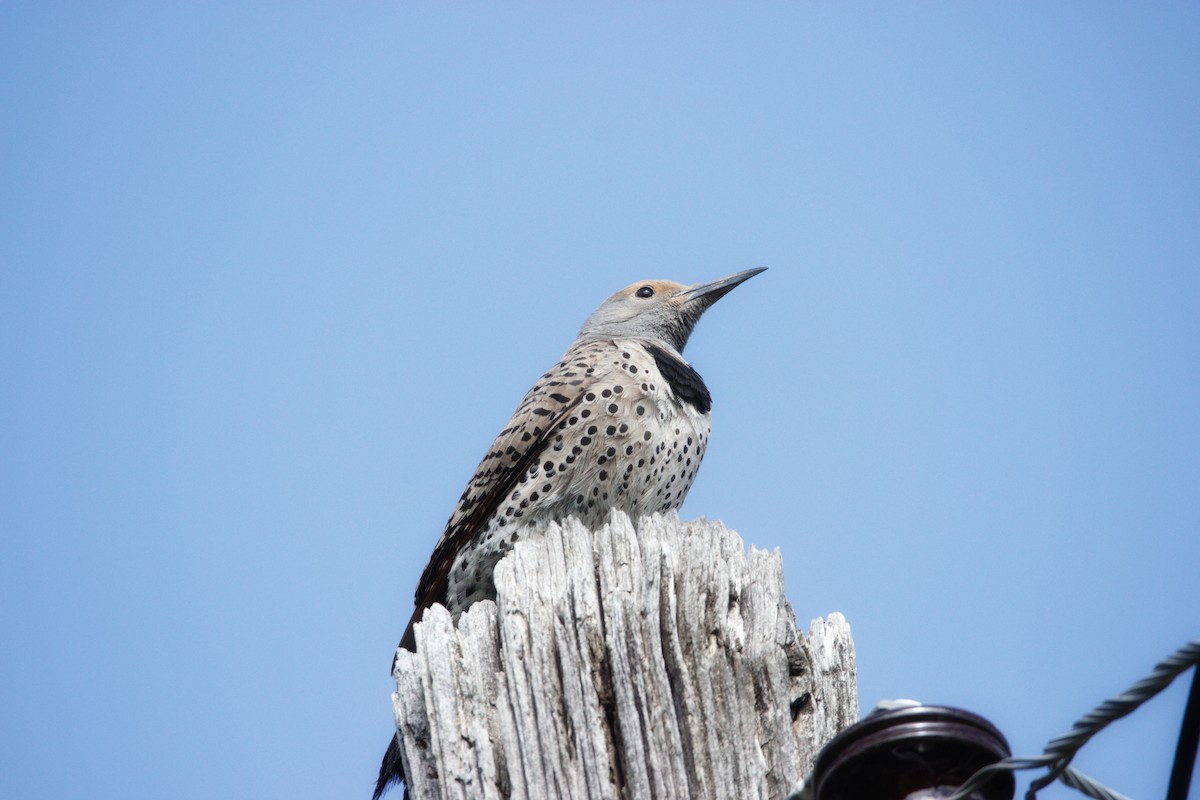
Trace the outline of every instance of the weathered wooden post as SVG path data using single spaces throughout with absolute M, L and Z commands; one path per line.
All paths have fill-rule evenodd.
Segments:
M 440 605 L 428 611 L 416 632 L 417 653 L 401 652 L 397 662 L 395 706 L 412 800 L 503 798 L 784 798 L 810 769 L 821 746 L 857 718 L 856 674 L 850 629 L 840 613 L 813 622 L 807 637 L 799 632 L 784 593 L 780 554 L 744 548 L 741 538 L 718 522 L 679 520 L 674 514 L 643 519 L 636 525 L 616 511 L 594 533 L 573 520 L 550 528 L 542 542 L 522 543 L 496 568 L 497 602 L 475 604 L 455 627 Z

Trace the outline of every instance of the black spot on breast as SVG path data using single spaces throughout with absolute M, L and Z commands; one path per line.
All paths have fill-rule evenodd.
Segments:
M 711 409 L 712 401 L 711 396 L 699 373 L 688 364 L 669 354 L 665 350 L 648 344 L 647 349 L 654 358 L 659 370 L 678 399 L 692 406 L 701 413 L 708 413 Z

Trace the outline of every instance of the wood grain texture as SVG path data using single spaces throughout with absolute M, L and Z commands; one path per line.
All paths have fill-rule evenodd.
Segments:
M 542 541 L 520 543 L 496 568 L 497 602 L 479 602 L 463 615 L 456 630 L 446 609 L 434 605 L 416 628 L 417 652 L 400 651 L 397 657 L 395 707 L 413 800 L 444 798 L 785 798 L 810 769 L 820 746 L 857 719 L 856 675 L 849 626 L 839 613 L 813 621 L 807 638 L 796 629 L 793 612 L 783 593 L 782 561 L 777 551 L 745 550 L 741 538 L 718 522 L 680 520 L 673 514 L 645 518 L 635 525 L 618 511 L 594 533 L 573 520 L 550 527 Z

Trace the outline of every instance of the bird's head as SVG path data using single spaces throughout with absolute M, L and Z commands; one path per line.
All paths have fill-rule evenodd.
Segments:
M 627 338 L 647 340 L 682 352 L 695 325 L 705 310 L 738 285 L 767 269 L 763 267 L 748 270 L 705 284 L 687 286 L 670 281 L 654 280 L 641 281 L 630 285 L 612 295 L 584 321 L 578 337 L 581 341 Z

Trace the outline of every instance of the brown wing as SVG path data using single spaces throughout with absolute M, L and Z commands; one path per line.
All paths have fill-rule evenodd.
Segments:
M 606 371 L 603 352 L 614 348 L 612 342 L 591 342 L 570 348 L 561 361 L 544 374 L 532 387 L 484 457 L 463 493 L 438 542 L 416 589 L 414 613 L 399 644 L 404 649 L 415 650 L 413 627 L 425 609 L 446 599 L 448 577 L 456 555 L 470 539 L 479 533 L 522 476 L 543 452 L 556 428 L 581 401 L 588 388 Z

